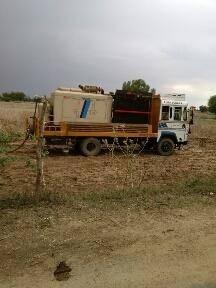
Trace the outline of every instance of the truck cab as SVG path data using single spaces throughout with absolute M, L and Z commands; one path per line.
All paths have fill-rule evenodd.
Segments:
M 158 128 L 158 142 L 163 138 L 168 138 L 172 139 L 176 146 L 181 147 L 179 146 L 187 144 L 188 136 L 190 130 L 188 104 L 186 100 L 185 94 L 168 94 L 161 97 L 161 101 L 160 118 Z

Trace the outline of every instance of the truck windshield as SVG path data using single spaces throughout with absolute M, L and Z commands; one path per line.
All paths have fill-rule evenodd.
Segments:
M 179 121 L 181 121 L 182 113 L 182 107 L 175 107 L 174 116 L 174 120 Z
M 173 110 L 171 106 L 170 108 L 170 119 L 172 119 L 173 115 L 172 117 L 173 114 Z
M 162 106 L 162 120 L 169 120 L 169 106 Z
M 187 121 L 187 116 L 188 112 L 187 114 L 187 108 L 185 107 L 183 111 L 183 120 L 186 121 Z

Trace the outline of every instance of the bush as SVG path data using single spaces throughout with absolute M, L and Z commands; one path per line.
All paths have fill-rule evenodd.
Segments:
M 11 133 L 3 131 L 0 130 L 0 145 L 8 145 L 10 142 L 19 140 L 21 138 L 22 134 L 18 132 L 9 132 Z
M 211 97 L 210 98 L 208 102 L 209 110 L 209 112 L 216 114 L 216 95 Z
M 9 152 L 7 151 L 10 150 L 10 144 L 11 142 L 19 140 L 21 138 L 22 134 L 17 132 L 12 132 L 10 133 L 3 131 L 0 130 L 0 154 L 3 153 Z M 4 160 L 0 160 L 4 162 L 6 161 Z
M 202 104 L 199 108 L 200 112 L 207 112 L 208 111 L 208 107 L 203 105 Z

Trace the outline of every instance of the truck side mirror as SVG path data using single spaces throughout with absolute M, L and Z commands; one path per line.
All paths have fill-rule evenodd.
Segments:
M 194 118 L 194 111 L 192 109 L 190 114 L 191 116 L 191 118 L 189 124 L 192 125 L 194 124 L 194 120 L 193 122 Z
M 189 124 L 192 125 L 194 124 L 193 119 L 194 118 L 190 119 Z

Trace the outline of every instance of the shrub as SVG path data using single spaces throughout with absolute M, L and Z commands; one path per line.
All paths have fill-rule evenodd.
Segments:
M 216 95 L 211 97 L 210 98 L 208 103 L 209 109 L 209 111 L 212 113 L 216 114 Z
M 201 113 L 206 112 L 208 111 L 208 107 L 203 105 L 202 104 L 199 108 L 200 112 L 203 112 Z

